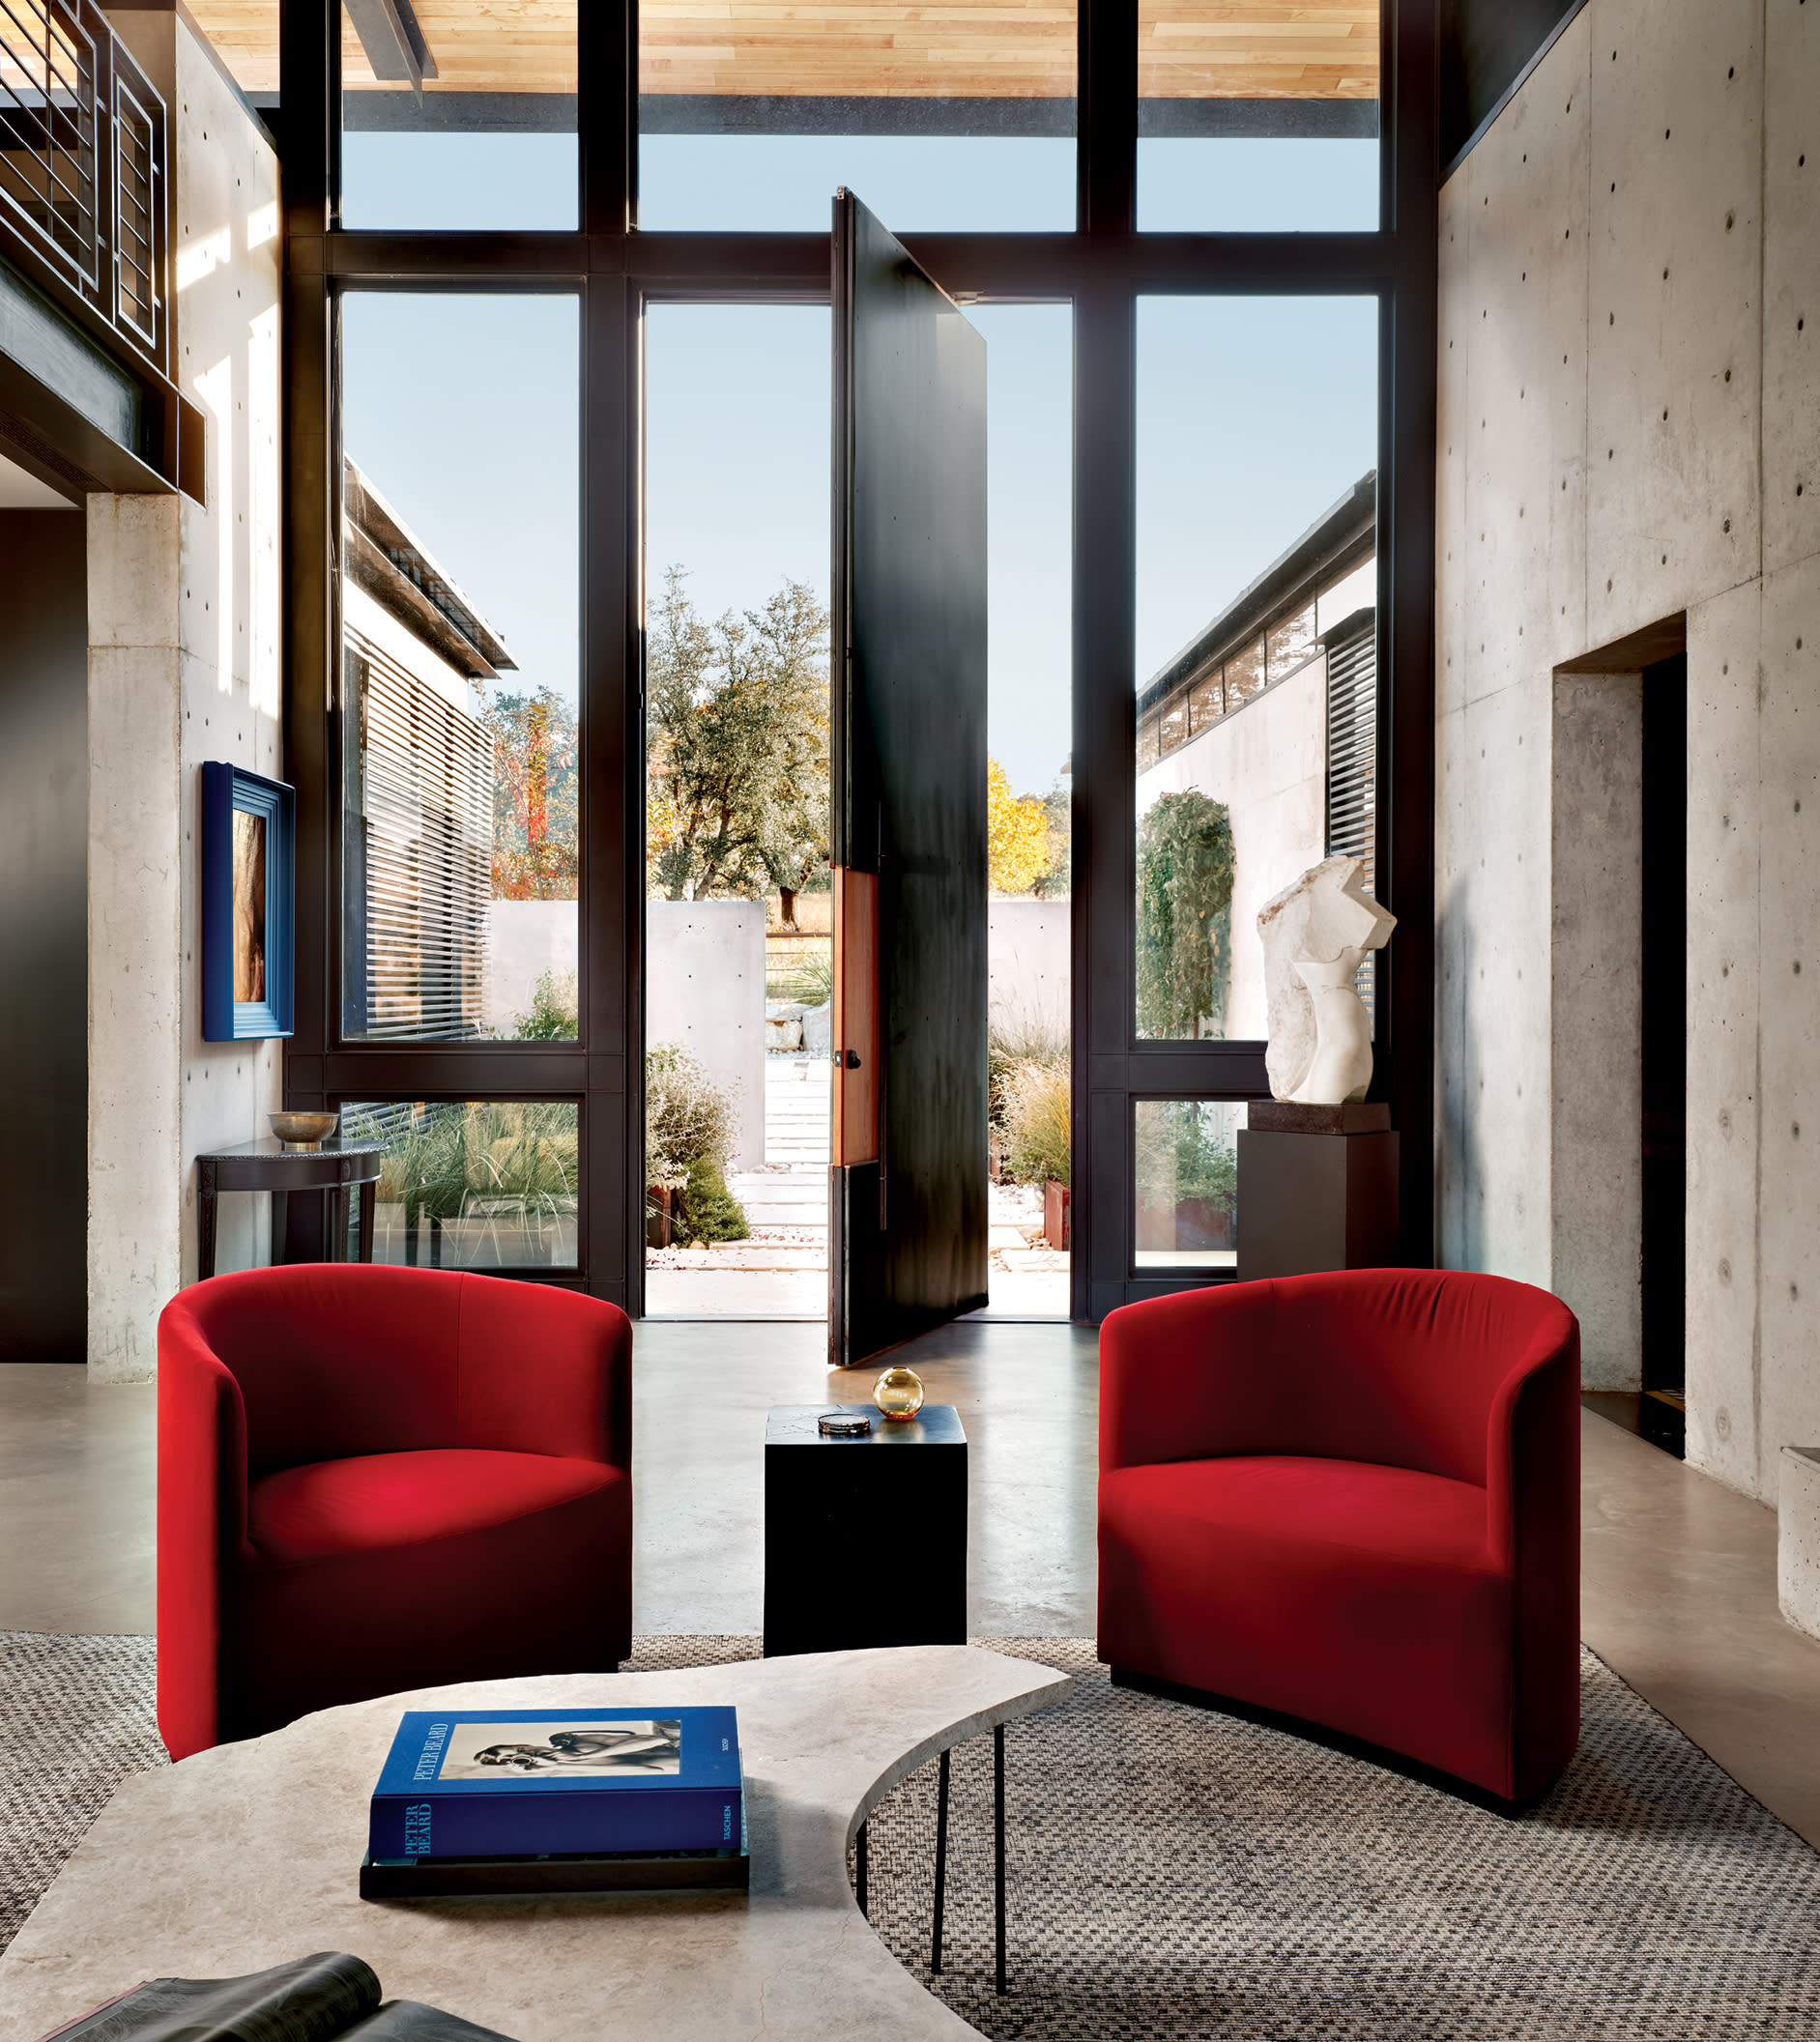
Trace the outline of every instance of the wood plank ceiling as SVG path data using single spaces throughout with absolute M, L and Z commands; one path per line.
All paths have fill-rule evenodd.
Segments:
M 641 90 L 648 93 L 721 95 L 1066 98 L 1075 92 L 1075 10 L 1070 0 L 641 0 Z M 1378 91 L 1378 0 L 1308 5 L 1296 0 L 1142 0 L 1139 90 L 1150 98 L 1375 99 Z M 576 0 L 415 0 L 416 14 L 439 73 L 427 92 L 574 93 Z M 193 14 L 245 90 L 277 91 L 276 0 L 193 0 Z M 344 77 L 350 87 L 371 86 L 373 75 L 351 27 L 344 34 Z

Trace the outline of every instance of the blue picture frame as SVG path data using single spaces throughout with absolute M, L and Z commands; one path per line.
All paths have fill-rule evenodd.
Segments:
M 288 1037 L 294 1032 L 295 797 L 294 788 L 228 763 L 205 762 L 201 767 L 202 1032 L 204 1041 L 224 1042 Z

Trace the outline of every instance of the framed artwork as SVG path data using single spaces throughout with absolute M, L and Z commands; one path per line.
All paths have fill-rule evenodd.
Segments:
M 290 1036 L 294 1027 L 294 932 L 295 796 L 292 787 L 224 762 L 202 764 L 201 853 L 203 1039 L 219 1042 Z

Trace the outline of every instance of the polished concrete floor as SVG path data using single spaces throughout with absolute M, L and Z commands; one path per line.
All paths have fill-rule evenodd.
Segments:
M 1820 1645 L 1785 1625 L 1777 1607 L 1775 1515 L 1589 1411 L 1582 1418 L 1583 1519 L 1582 1636 L 1615 1671 L 1804 1837 L 1820 1848 Z M 641 1631 L 753 1633 L 761 1629 L 763 1420 L 771 1403 L 864 1400 L 872 1372 L 829 1377 L 815 1324 L 646 1323 L 637 1334 L 635 1612 Z M 1094 1625 L 1095 1340 L 1090 1331 L 1064 1326 L 958 1323 L 901 1351 L 926 1379 L 931 1399 L 959 1406 L 970 1440 L 970 1624 L 976 1635 L 1091 1635 Z M 153 1628 L 153 1395 L 149 1388 L 90 1389 L 80 1366 L 0 1365 L 0 1629 L 147 1633 Z M 886 1551 L 835 1550 L 800 1556 L 844 1591 L 870 1580 L 886 1593 L 915 1593 L 915 1528 Z

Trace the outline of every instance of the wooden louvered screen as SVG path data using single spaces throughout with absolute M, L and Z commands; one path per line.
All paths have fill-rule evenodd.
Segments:
M 347 705 L 359 732 L 358 784 L 348 786 L 345 910 L 347 916 L 345 1032 L 382 1040 L 464 1040 L 482 1033 L 482 999 L 491 879 L 493 765 L 491 741 L 483 726 L 427 680 L 410 673 L 351 627 L 347 634 Z
M 1366 612 L 1360 627 L 1327 646 L 1327 734 L 1325 854 L 1355 856 L 1363 860 L 1367 890 L 1374 890 L 1376 833 L 1376 743 L 1377 710 L 1375 612 Z M 1375 954 L 1368 954 L 1354 982 L 1360 996 L 1375 1022 Z

